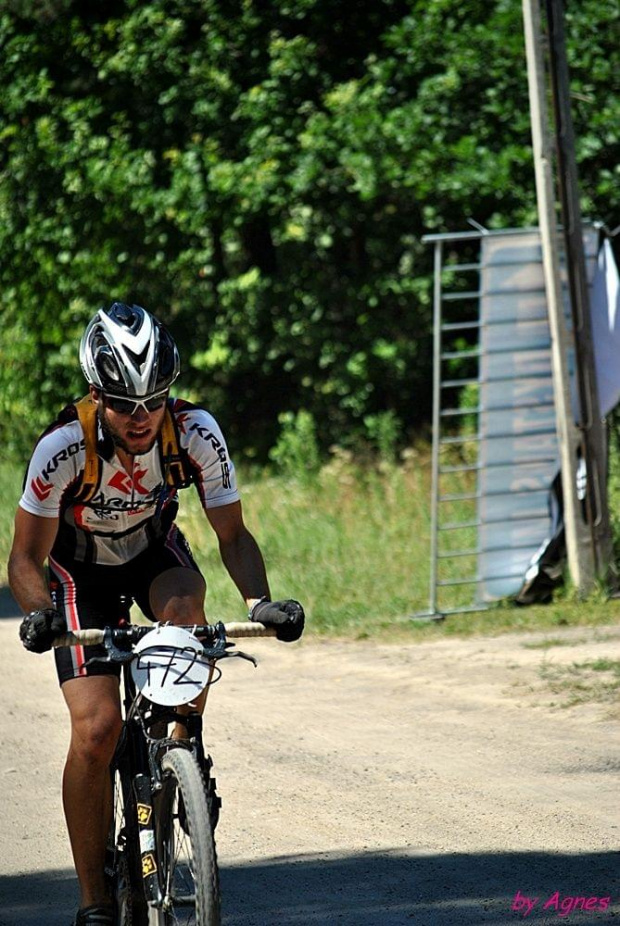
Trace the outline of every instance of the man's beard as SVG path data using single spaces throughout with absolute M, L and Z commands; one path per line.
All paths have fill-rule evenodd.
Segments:
M 131 450 L 127 442 L 109 422 L 106 417 L 105 408 L 100 409 L 99 418 L 103 433 L 111 439 L 114 445 L 132 456 L 147 454 L 153 447 L 157 440 L 157 433 L 153 438 L 146 449 L 142 450 L 138 454 L 133 450 Z

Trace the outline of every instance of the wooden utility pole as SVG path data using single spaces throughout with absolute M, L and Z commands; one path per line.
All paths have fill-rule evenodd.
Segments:
M 553 178 L 553 153 L 550 141 L 544 61 L 541 39 L 541 21 L 539 0 L 523 0 L 523 8 L 532 136 L 539 221 L 542 245 L 544 274 L 551 336 L 551 346 L 556 422 L 561 464 L 565 529 L 569 571 L 574 585 L 581 594 L 586 594 L 594 588 L 595 566 L 590 531 L 582 517 L 577 492 L 576 474 L 580 439 L 571 403 L 570 378 L 568 366 L 569 337 L 565 318 L 560 274 L 556 206 Z
M 566 51 L 563 0 L 546 0 L 546 13 L 549 42 L 550 73 L 552 86 L 559 187 L 565 243 L 566 261 L 572 312 L 576 360 L 576 375 L 580 401 L 581 416 L 579 421 L 582 439 L 582 454 L 586 465 L 587 479 L 586 502 L 587 518 L 591 531 L 596 572 L 602 579 L 611 579 L 613 552 L 607 495 L 606 462 L 607 453 L 605 432 L 600 410 L 591 323 L 589 291 L 585 259 L 573 125 L 570 102 L 569 72 Z

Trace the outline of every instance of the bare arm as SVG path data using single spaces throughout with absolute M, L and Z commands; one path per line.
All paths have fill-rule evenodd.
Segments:
M 239 590 L 248 607 L 261 597 L 270 595 L 264 561 L 257 542 L 244 524 L 241 503 L 237 502 L 231 504 L 207 510 L 207 517 L 218 538 L 221 558 L 235 584 Z
M 44 564 L 53 545 L 58 529 L 58 519 L 36 516 L 19 507 L 16 514 L 14 538 L 8 564 L 9 583 L 14 596 L 24 613 L 53 607 L 44 571 Z

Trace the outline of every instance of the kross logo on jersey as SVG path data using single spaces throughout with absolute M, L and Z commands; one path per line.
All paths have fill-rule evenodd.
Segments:
M 149 490 L 140 482 L 147 473 L 147 470 L 136 469 L 132 474 L 118 472 L 108 481 L 108 485 L 127 495 L 131 494 L 134 491 L 141 495 L 145 495 L 149 494 Z
M 52 491 L 53 487 L 51 483 L 46 482 L 39 476 L 31 480 L 31 488 L 40 501 L 45 501 Z
M 201 426 L 196 421 L 190 428 L 190 432 L 197 432 L 203 440 L 210 442 L 219 459 L 222 464 L 227 463 L 226 452 L 220 440 L 208 429 Z
M 43 475 L 48 477 L 56 472 L 61 462 L 65 462 L 77 454 L 80 450 L 84 448 L 85 444 L 84 440 L 72 443 L 67 447 L 62 449 L 49 460 L 43 470 Z

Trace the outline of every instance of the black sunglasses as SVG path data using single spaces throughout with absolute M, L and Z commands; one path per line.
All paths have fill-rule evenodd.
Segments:
M 109 395 L 110 394 L 100 393 L 106 407 L 119 414 L 127 416 L 132 416 L 136 414 L 138 408 L 142 407 L 147 413 L 152 413 L 160 409 L 164 406 L 169 392 L 167 391 L 139 400 L 132 400 Z

